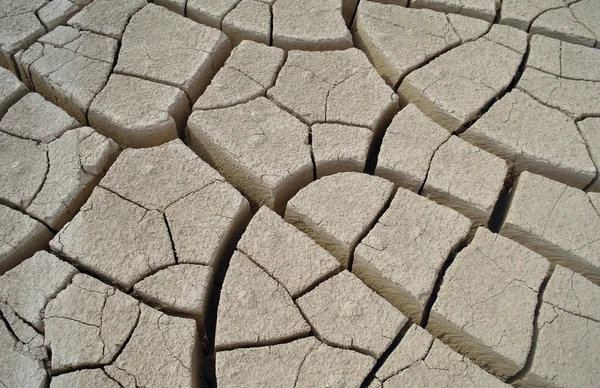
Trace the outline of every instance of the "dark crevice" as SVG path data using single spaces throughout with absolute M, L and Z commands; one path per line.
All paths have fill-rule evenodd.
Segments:
M 514 90 L 519 82 L 525 70 L 529 55 L 530 51 L 530 37 L 528 34 L 527 41 L 527 47 L 525 53 L 524 53 L 518 68 L 512 80 L 506 88 L 498 93 L 497 95 L 482 108 L 475 118 L 460 126 L 455 132 L 458 135 L 463 133 L 467 130 L 480 118 L 489 111 L 494 104 L 501 99 L 507 94 Z
M 16 341 L 21 342 L 16 334 L 13 330 L 7 319 L 5 318 L 3 313 L 1 309 L 0 312 L 0 321 L 2 321 L 6 327 L 9 332 Z
M 38 218 L 27 213 L 27 212 L 11 203 L 0 199 L 0 205 L 2 205 L 12 209 L 38 222 L 48 229 L 52 234 L 57 235 L 58 231 L 48 225 L 45 221 Z
M 496 14 L 494 19 L 492 22 L 492 24 L 499 24 L 501 19 L 502 1 L 503 0 L 501 0 L 498 2 L 498 6 L 496 10 Z
M 113 378 L 103 369 L 103 372 L 106 377 L 111 380 L 121 388 L 125 388 L 121 383 Z
M 85 364 L 79 365 L 75 367 L 69 367 L 63 368 L 59 371 L 54 371 L 53 370 L 49 377 L 57 377 L 62 375 L 80 371 L 87 370 L 94 370 L 101 369 L 106 365 L 110 365 L 108 364 L 99 363 L 97 364 Z
M 362 383 L 360 388 L 368 388 L 375 378 L 377 373 L 385 363 L 390 356 L 393 352 L 398 346 L 410 328 L 412 327 L 413 323 L 409 320 L 402 328 L 390 345 L 378 360 L 373 368 Z
M 207 387 L 216 387 L 215 345 L 215 338 L 217 319 L 217 315 L 222 288 L 223 282 L 228 269 L 230 261 L 236 249 L 238 243 L 250 222 L 250 218 L 243 220 L 238 231 L 230 237 L 229 242 L 225 245 L 220 258 L 215 263 L 212 287 L 208 292 L 209 296 L 205 315 L 204 326 L 205 336 L 204 341 L 206 345 L 204 362 L 202 366 L 204 383 Z
M 123 293 L 130 294 L 133 286 L 129 287 L 126 287 L 112 279 L 103 274 L 97 273 L 83 266 L 75 260 L 61 252 L 53 249 L 48 252 L 73 266 L 77 269 L 79 273 L 92 277 L 106 284 L 115 288 Z
M 274 19 L 273 8 L 273 4 L 269 4 L 270 18 L 270 25 L 269 42 L 269 46 L 273 46 L 273 34 L 274 28 L 273 30 L 274 24 Z M 287 56 L 287 52 L 286 50 L 286 54 Z
M 539 334 L 538 322 L 544 294 L 545 290 L 554 270 L 556 265 L 554 264 L 550 266 L 550 267 L 544 279 L 541 284 L 538 294 L 538 299 L 534 314 L 533 325 L 533 330 L 530 350 L 527 357 L 525 365 L 520 371 L 506 380 L 506 384 L 512 384 L 518 381 L 527 375 L 531 369 L 534 360 Z
M 175 243 L 174 241 L 172 232 L 165 212 L 162 215 L 168 234 L 170 240 L 171 246 L 175 261 L 175 265 L 179 263 L 179 260 Z
M 423 329 L 427 327 L 430 315 L 444 280 L 445 275 L 447 271 L 452 264 L 458 254 L 470 244 L 470 240 L 474 237 L 470 235 L 462 241 L 459 244 L 450 254 L 446 260 L 443 264 L 440 270 L 431 294 L 423 310 L 422 318 L 420 324 Z
M 216 352 L 227 351 L 242 349 L 249 349 L 282 345 L 291 343 L 300 339 L 309 338 L 315 336 L 312 330 L 307 333 L 302 333 L 289 336 L 289 337 L 272 340 L 261 340 L 255 343 L 241 344 L 236 344 L 224 346 L 217 350 Z
M 349 23 L 348 26 L 348 27 L 352 32 L 352 30 L 356 17 L 360 4 L 361 0 L 358 0 L 355 8 Z
M 373 132 L 373 133 L 367 154 L 367 158 L 365 163 L 365 167 L 363 172 L 367 174 L 374 175 L 378 162 L 378 158 L 385 135 L 389 126 L 390 125 L 386 125 L 377 133 Z
M 313 181 L 317 181 L 317 167 L 315 157 L 314 155 L 313 140 L 312 126 L 310 127 L 309 128 L 308 139 L 308 143 L 310 147 L 310 154 L 311 160 L 313 167 Z
M 495 205 L 489 220 L 488 223 L 488 229 L 495 233 L 499 233 L 503 225 L 509 210 L 512 201 L 512 197 L 514 194 L 513 186 L 516 179 L 513 165 L 505 181 L 503 188 Z

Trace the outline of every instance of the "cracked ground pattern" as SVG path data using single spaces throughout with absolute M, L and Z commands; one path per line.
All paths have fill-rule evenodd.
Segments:
M 594 388 L 600 380 L 600 0 L 0 0 L 0 388 L 328 387 L 355 388 L 440 387 Z

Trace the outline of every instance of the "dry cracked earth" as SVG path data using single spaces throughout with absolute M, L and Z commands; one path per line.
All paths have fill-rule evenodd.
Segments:
M 600 387 L 600 0 L 154 0 L 0 0 L 0 388 L 286 387 L 581 387 Z

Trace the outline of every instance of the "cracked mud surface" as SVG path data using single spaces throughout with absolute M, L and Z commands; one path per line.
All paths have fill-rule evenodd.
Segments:
M 597 387 L 600 373 L 600 3 L 591 0 L 0 0 L 0 388 L 305 387 L 393 388 L 398 387 Z

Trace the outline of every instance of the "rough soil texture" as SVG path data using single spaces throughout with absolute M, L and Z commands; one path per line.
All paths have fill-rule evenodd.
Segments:
M 0 0 L 0 387 L 20 388 L 309 387 L 354 388 L 437 387 L 596 388 L 600 377 L 600 8 L 594 0 Z

